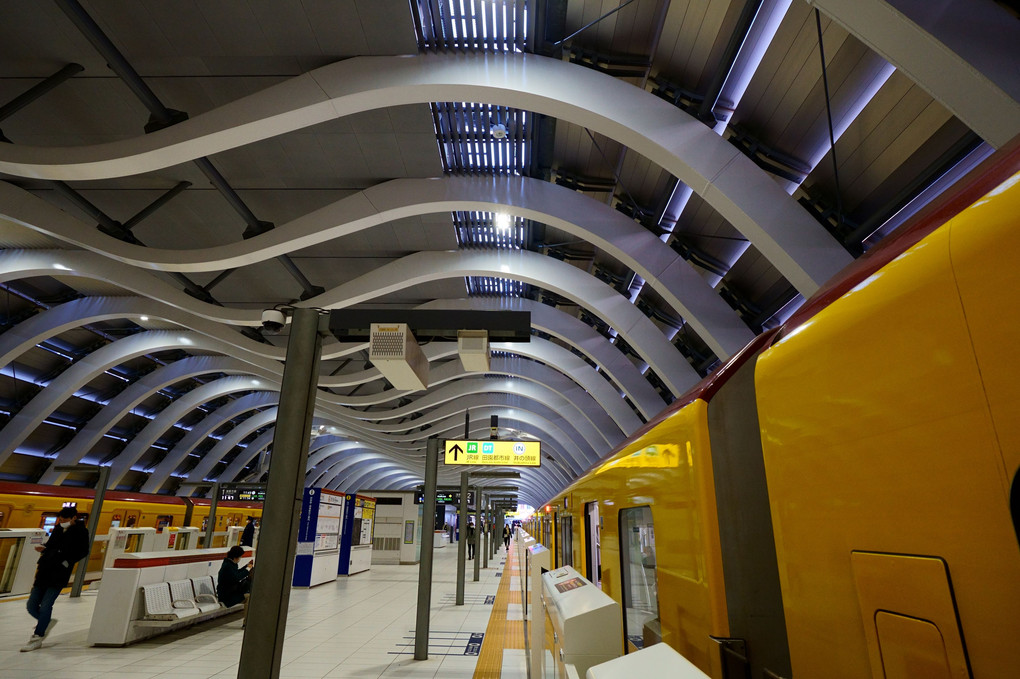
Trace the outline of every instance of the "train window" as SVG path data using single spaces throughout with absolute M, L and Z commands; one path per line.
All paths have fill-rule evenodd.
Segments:
M 598 502 L 590 502 L 585 505 L 585 537 L 584 541 L 586 556 L 587 578 L 596 586 L 601 588 L 601 571 L 600 524 Z
M 649 506 L 621 510 L 619 517 L 620 525 L 621 569 L 623 588 L 624 618 L 624 631 L 626 638 L 639 649 L 644 647 L 646 639 L 658 639 L 659 618 L 657 595 L 655 541 L 652 514 Z
M 156 525 L 157 533 L 161 533 L 164 529 L 172 524 L 173 517 L 170 515 L 157 515 Z
M 41 518 L 39 528 L 43 529 L 48 535 L 50 534 L 57 523 L 57 513 L 53 512 L 43 512 Z

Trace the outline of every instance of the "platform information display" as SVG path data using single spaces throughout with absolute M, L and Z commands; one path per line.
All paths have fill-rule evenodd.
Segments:
M 488 440 L 478 441 L 456 440 L 446 440 L 445 445 L 445 464 L 450 465 L 520 466 L 539 467 L 541 460 L 540 441 L 508 441 Z
M 225 483 L 220 485 L 219 492 L 218 501 L 265 502 L 266 484 Z

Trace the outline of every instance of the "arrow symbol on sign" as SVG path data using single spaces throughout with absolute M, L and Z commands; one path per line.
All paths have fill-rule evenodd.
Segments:
M 450 450 L 453 454 L 454 461 L 457 462 L 458 454 L 464 450 L 458 445 L 456 443 Z

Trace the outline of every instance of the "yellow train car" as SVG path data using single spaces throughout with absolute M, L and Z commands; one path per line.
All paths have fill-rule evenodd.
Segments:
M 858 261 L 805 305 L 781 330 L 758 338 L 539 511 L 531 532 L 553 550 L 557 565 L 572 564 L 623 606 L 626 649 L 663 640 L 716 679 L 735 677 L 991 678 L 1015 675 L 1011 641 L 1020 635 L 1020 400 L 1020 324 L 1008 312 L 1011 295 L 1020 288 L 1020 145 L 1019 141 L 990 160 L 888 242 Z
M 184 498 L 173 496 L 107 491 L 104 500 L 96 531 L 96 538 L 89 559 L 88 571 L 93 574 L 101 571 L 105 556 L 106 537 L 112 527 L 151 527 L 161 531 L 172 527 L 195 526 L 205 530 L 210 510 L 210 499 L 193 498 L 191 512 Z M 74 506 L 80 512 L 80 520 L 87 520 L 92 511 L 94 490 L 67 486 L 51 486 L 16 482 L 0 481 L 0 528 L 41 528 L 49 531 L 56 523 L 57 514 L 63 506 Z M 248 516 L 261 517 L 262 503 L 220 502 L 217 507 L 215 532 L 223 533 L 231 526 L 244 526 Z M 214 546 L 219 546 L 214 538 Z
M 1019 173 L 777 342 L 758 360 L 757 391 L 766 466 L 794 675 L 806 677 L 1015 677 L 1016 659 L 1008 650 L 1020 635 L 1020 554 L 1017 530 L 1017 473 L 1020 466 L 1020 323 L 1011 310 L 1020 283 Z

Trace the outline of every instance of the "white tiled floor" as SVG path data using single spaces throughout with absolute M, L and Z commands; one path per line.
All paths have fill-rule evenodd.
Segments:
M 413 661 L 417 566 L 373 566 L 370 571 L 310 589 L 294 589 L 291 598 L 280 678 L 422 678 L 459 679 L 472 677 L 477 657 L 464 655 L 473 633 L 485 633 L 492 606 L 485 597 L 495 595 L 506 552 L 502 549 L 482 572 L 478 583 L 471 582 L 473 561 L 469 563 L 464 607 L 455 606 L 456 545 L 435 551 L 429 660 Z M 235 614 L 122 648 L 94 648 L 85 646 L 96 595 L 86 593 L 80 598 L 59 597 L 53 615 L 60 621 L 39 651 L 20 653 L 19 648 L 28 640 L 34 622 L 25 610 L 25 599 L 0 600 L 0 677 L 7 679 L 59 678 L 64 679 L 168 678 L 203 679 L 236 676 L 242 638 L 240 614 Z M 526 665 L 511 655 L 504 659 L 504 679 L 527 676 L 516 671 Z

